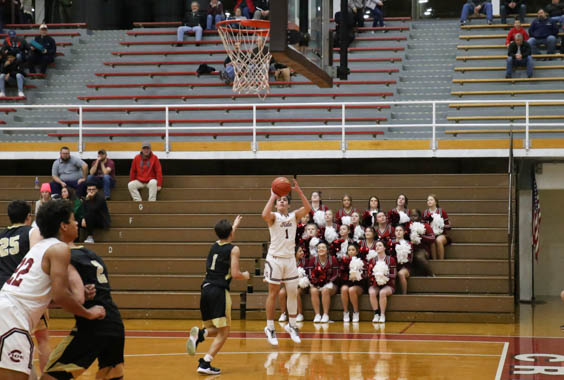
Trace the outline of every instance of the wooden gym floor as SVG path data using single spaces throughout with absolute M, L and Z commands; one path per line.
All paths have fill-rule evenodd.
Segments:
M 528 380 L 564 378 L 564 333 L 560 331 L 560 325 L 564 324 L 564 307 L 559 298 L 541 298 L 536 306 L 518 305 L 517 322 L 512 324 L 493 324 L 388 322 L 383 326 L 366 322 L 358 324 L 345 324 L 338 322 L 314 325 L 309 321 L 302 325 L 302 345 L 294 345 L 277 322 L 277 328 L 280 345 L 278 349 L 270 347 L 264 337 L 263 329 L 266 324 L 262 321 L 233 321 L 231 337 L 212 364 L 222 369 L 221 379 L 368 379 L 431 379 L 435 380 L 458 379 L 517 379 Z M 195 371 L 198 359 L 210 345 L 209 341 L 203 343 L 194 358 L 185 353 L 186 332 L 199 321 L 175 320 L 126 320 L 127 333 L 125 355 L 126 378 L 138 380 L 213 378 L 198 375 Z M 74 324 L 72 320 L 59 319 L 51 321 L 51 344 L 56 345 Z M 80 379 L 94 380 L 97 366 L 93 365 Z M 545 354 L 534 362 L 524 360 L 526 354 Z M 552 371 L 552 375 L 533 374 Z

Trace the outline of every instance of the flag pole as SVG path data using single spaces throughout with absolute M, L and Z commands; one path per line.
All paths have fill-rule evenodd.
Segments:
M 531 246 L 531 252 L 532 274 L 532 284 L 531 289 L 532 287 L 531 300 L 531 304 L 535 304 L 535 262 L 534 241 Z M 533 197 L 532 204 L 532 221 L 531 230 L 532 232 L 534 221 L 535 206 L 534 195 L 534 189 L 533 187 L 532 196 Z M 531 175 L 532 179 L 532 184 L 534 188 L 535 186 L 536 179 L 535 176 L 535 168 L 533 164 L 533 166 Z
M 508 174 L 509 183 L 508 190 L 508 225 L 507 231 L 508 251 L 507 255 L 508 269 L 508 295 L 511 295 L 513 290 L 512 283 L 512 267 L 511 263 L 513 247 L 513 235 L 512 231 L 513 223 L 513 204 L 512 206 L 513 182 L 513 133 L 512 124 L 509 124 L 510 131 L 509 151 Z

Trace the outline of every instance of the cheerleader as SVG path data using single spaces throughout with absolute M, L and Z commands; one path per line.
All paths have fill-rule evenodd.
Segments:
M 300 219 L 300 221 L 297 226 L 295 239 L 296 243 L 296 246 L 299 245 L 302 240 L 305 236 L 305 228 L 306 226 L 309 222 L 309 215 L 306 215 Z
M 376 251 L 376 242 L 375 238 L 376 234 L 374 228 L 369 226 L 365 228 L 365 239 L 361 241 L 359 249 L 359 255 L 362 259 L 366 260 L 367 257 L 372 250 L 372 256 Z
M 369 292 L 370 301 L 374 314 L 372 322 L 376 322 L 385 323 L 385 314 L 387 303 L 387 297 L 391 296 L 395 291 L 396 267 L 396 261 L 393 257 L 386 255 L 385 244 L 381 241 L 376 241 L 376 248 L 377 256 L 371 259 L 368 263 L 368 273 L 370 285 Z
M 444 248 L 451 243 L 451 239 L 447 236 L 447 232 L 452 228 L 446 211 L 439 206 L 439 200 L 435 194 L 430 194 L 427 198 L 427 203 L 428 209 L 425 210 L 423 214 L 423 219 L 429 223 L 433 229 L 434 233 L 436 237 L 435 242 L 432 246 L 431 256 L 433 260 L 438 259 L 443 261 L 445 257 Z
M 421 211 L 417 209 L 410 209 L 410 217 L 411 221 L 409 225 L 410 234 L 409 237 L 412 244 L 414 255 L 413 259 L 415 268 L 426 276 L 434 276 L 431 266 L 428 260 L 431 256 L 431 248 L 435 241 L 435 235 L 430 225 L 421 219 Z
M 377 222 L 375 217 L 380 210 L 380 202 L 379 198 L 375 196 L 371 196 L 368 202 L 368 209 L 363 212 L 362 217 L 362 225 L 365 227 L 371 226 L 375 226 Z
M 357 211 L 352 205 L 352 198 L 349 194 L 345 194 L 342 199 L 342 208 L 337 211 L 336 217 L 336 221 L 339 225 L 343 224 L 343 222 L 342 218 L 348 216 L 348 217 L 352 216 L 353 212 Z
M 382 240 L 387 247 L 389 241 L 394 237 L 394 227 L 388 223 L 388 219 L 385 212 L 381 211 L 378 212 L 376 217 L 377 223 L 377 228 L 375 228 L 376 234 L 376 240 Z
M 400 290 L 401 294 L 407 294 L 407 280 L 411 274 L 411 266 L 413 259 L 413 249 L 412 244 L 405 239 L 405 233 L 402 225 L 398 225 L 395 229 L 395 237 L 392 241 L 390 247 L 391 255 L 396 259 Z
M 340 259 L 340 276 L 341 284 L 340 292 L 343 308 L 343 322 L 350 322 L 349 304 L 349 300 L 353 307 L 353 315 L 352 322 L 359 322 L 359 311 L 358 300 L 360 295 L 362 295 L 365 283 L 366 275 L 366 263 L 359 256 L 359 247 L 354 243 L 348 246 L 347 255 Z M 353 258 L 357 258 L 358 259 L 353 261 Z M 351 266 L 351 262 L 354 264 Z
M 339 227 L 339 235 L 338 239 L 332 242 L 330 248 L 331 254 L 338 258 L 347 254 L 347 250 L 349 245 L 353 243 L 349 236 L 350 234 L 350 229 L 348 225 L 344 224 Z
M 389 211 L 387 216 L 390 223 L 395 227 L 400 224 L 404 226 L 404 231 L 407 224 L 409 223 L 410 219 L 409 220 L 407 205 L 408 207 L 408 197 L 404 194 L 399 194 L 396 200 L 396 207 Z
M 309 221 L 318 224 L 317 221 L 314 220 L 314 216 L 316 212 L 320 211 L 325 212 L 329 209 L 327 206 L 323 204 L 321 196 L 321 191 L 314 191 L 311 195 L 311 199 L 310 203 L 312 208 L 311 209 L 309 213 Z M 322 226 L 317 225 L 321 228 Z
M 333 211 L 328 209 L 325 213 L 325 225 L 320 229 L 319 234 L 320 239 L 324 239 L 328 242 L 332 242 L 339 238 L 339 226 L 334 222 L 333 215 Z
M 351 216 L 350 233 L 349 235 L 351 239 L 355 242 L 359 243 L 363 238 L 364 240 L 364 229 L 360 224 L 360 217 L 359 213 L 355 211 L 356 212 L 353 212 Z
M 311 300 L 315 312 L 314 323 L 328 323 L 330 309 L 331 297 L 336 294 L 337 290 L 336 282 L 339 277 L 339 264 L 337 258 L 328 255 L 328 247 L 326 242 L 322 241 L 317 245 L 317 250 L 318 256 L 309 258 L 308 267 L 309 280 L 311 284 L 310 289 Z M 323 317 L 320 313 L 320 297 L 323 310 Z
M 287 297 L 285 287 L 282 285 L 280 289 L 279 296 L 279 306 L 280 304 L 281 315 L 278 321 L 281 322 L 286 322 L 288 317 L 286 309 L 287 301 L 286 303 Z M 305 269 L 309 258 L 306 258 L 306 251 L 303 246 L 296 246 L 296 261 L 297 267 Z M 297 308 L 298 313 L 296 317 L 296 322 L 303 322 L 304 318 L 302 311 L 302 296 L 307 290 L 307 288 L 298 287 Z
M 318 241 L 319 243 L 318 232 L 318 226 L 314 223 L 308 223 L 305 227 L 305 232 L 300 240 L 298 245 L 303 245 L 305 250 L 305 254 L 308 259 L 310 255 L 317 255 L 316 248 Z

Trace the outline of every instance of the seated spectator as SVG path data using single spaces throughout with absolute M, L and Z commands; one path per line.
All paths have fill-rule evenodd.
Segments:
M 248 18 L 245 16 L 243 16 L 241 8 L 235 8 L 234 11 L 233 16 L 228 17 L 228 19 L 239 20 L 245 20 Z
M 521 28 L 521 23 L 517 18 L 514 22 L 514 26 L 509 32 L 506 38 L 506 41 L 505 45 L 507 46 L 514 40 L 514 36 L 517 34 L 521 34 L 522 36 L 524 41 L 528 41 L 529 40 L 529 36 L 525 29 Z
M 61 199 L 67 200 L 71 202 L 73 206 L 73 212 L 76 220 L 79 224 L 84 216 L 83 202 L 82 199 L 78 198 L 73 188 L 69 187 L 65 187 L 61 189 Z
M 103 196 L 99 193 L 96 184 L 88 182 L 87 187 L 87 194 L 83 202 L 84 216 L 80 223 L 81 227 L 86 229 L 87 237 L 84 243 L 94 243 L 93 232 L 98 229 L 109 229 L 111 221 L 107 204 Z
M 460 26 L 466 25 L 469 17 L 471 13 L 477 15 L 481 13 L 486 15 L 487 23 L 489 25 L 493 24 L 493 10 L 492 5 L 490 0 L 485 0 L 480 3 L 476 0 L 467 0 L 462 9 L 460 21 Z
M 290 82 L 291 80 L 291 71 L 289 67 L 283 64 L 277 62 L 273 59 L 271 62 L 271 67 L 274 71 L 274 77 L 276 81 L 285 82 Z M 281 87 L 285 86 L 290 87 L 290 84 L 282 84 Z
M 142 201 L 139 191 L 139 189 L 148 187 L 149 191 L 148 201 L 156 201 L 157 192 L 162 189 L 162 170 L 160 162 L 157 156 L 152 153 L 150 143 L 147 142 L 143 143 L 141 152 L 133 159 L 130 171 L 130 181 L 128 184 L 128 189 L 133 200 L 138 202 Z
M 224 70 L 220 70 L 219 75 L 222 80 L 228 85 L 232 85 L 235 79 L 235 70 L 230 56 L 229 55 L 225 58 L 224 63 Z M 240 42 L 235 42 L 234 47 L 234 53 L 237 53 L 240 47 Z
M 23 91 L 24 85 L 24 78 L 25 74 L 21 63 L 17 61 L 16 57 L 13 53 L 9 53 L 6 58 L 2 61 L 0 71 L 0 97 L 6 97 L 5 89 L 6 83 L 13 85 L 13 84 L 17 84 L 18 92 L 18 97 L 26 97 Z
M 343 23 L 343 16 L 341 16 L 341 11 L 335 13 L 335 32 L 333 36 L 334 40 L 334 47 L 341 47 L 341 37 L 340 32 L 341 28 L 346 28 L 346 33 L 345 31 L 346 37 L 344 43 L 347 48 L 354 40 L 355 38 L 354 26 L 355 24 L 354 16 L 351 12 L 347 12 L 347 19 L 345 23 Z
M 545 11 L 548 17 L 554 22 L 559 22 L 563 27 L 564 25 L 564 3 L 560 3 L 560 0 L 552 0 L 552 2 L 545 7 Z
M 526 13 L 526 5 L 524 0 L 502 0 L 500 4 L 500 8 L 501 24 L 507 24 L 507 14 L 518 14 L 520 22 L 523 24 Z
M 257 0 L 255 4 L 255 10 L 253 18 L 255 19 L 264 20 L 269 20 L 270 18 L 270 12 L 269 10 L 270 0 Z
M 28 56 L 30 51 L 30 47 L 28 43 L 24 39 L 17 36 L 16 31 L 10 30 L 8 33 L 8 36 L 4 41 L 2 49 L 2 56 L 5 57 L 11 54 L 15 56 L 19 64 L 26 62 Z
M 362 0 L 348 0 L 348 5 L 349 11 L 353 15 L 354 21 L 354 27 L 364 27 L 364 1 Z
M 532 21 L 529 30 L 529 38 L 528 42 L 531 46 L 532 54 L 539 54 L 539 45 L 543 44 L 547 46 L 547 54 L 554 54 L 556 47 L 556 37 L 558 33 L 558 25 L 546 17 L 546 14 L 543 9 L 539 9 L 537 13 L 538 17 Z
M 102 149 L 98 151 L 98 157 L 92 164 L 89 175 L 87 179 L 87 183 L 95 183 L 98 188 L 103 188 L 105 199 L 109 201 L 111 194 L 111 188 L 115 187 L 115 165 L 114 161 L 108 158 L 106 150 Z
M 254 1 L 252 0 L 237 0 L 237 1 L 234 7 L 235 12 L 235 14 L 237 9 L 241 9 L 242 16 L 243 16 L 247 19 L 252 19 L 251 15 L 254 15 L 255 9 Z
M 35 37 L 31 44 L 31 54 L 29 60 L 29 69 L 30 73 L 36 73 L 36 66 L 38 66 L 40 74 L 45 74 L 47 69 L 48 65 L 54 62 L 56 55 L 56 42 L 52 37 L 48 35 L 48 30 L 46 25 L 42 24 L 39 29 L 40 35 Z
M 61 189 L 65 187 L 71 187 L 75 189 L 78 197 L 84 196 L 86 181 L 88 170 L 88 165 L 81 159 L 70 154 L 70 149 L 65 146 L 60 149 L 60 158 L 55 160 L 52 166 L 52 176 L 53 180 L 50 184 L 51 186 L 52 194 L 59 196 L 61 195 Z
M 365 8 L 369 10 L 372 15 L 373 19 L 373 27 L 385 27 L 384 22 L 383 1 L 379 0 L 367 0 L 365 4 Z
M 216 29 L 216 24 L 224 20 L 225 20 L 224 10 L 221 1 L 215 0 L 211 0 L 208 7 L 207 22 L 206 29 L 211 30 Z
M 196 1 L 192 1 L 191 5 L 191 9 L 186 12 L 184 18 L 182 26 L 178 27 L 177 32 L 177 46 L 182 46 L 183 38 L 184 34 L 188 32 L 195 32 L 195 41 L 201 41 L 202 37 L 203 31 L 206 25 L 206 15 L 200 9 L 199 3 Z M 200 44 L 196 44 L 197 46 Z
M 40 199 L 36 201 L 35 208 L 35 214 L 37 214 L 37 212 L 41 206 L 43 204 L 50 200 L 51 200 L 51 188 L 49 183 L 44 183 L 41 185 L 40 192 Z

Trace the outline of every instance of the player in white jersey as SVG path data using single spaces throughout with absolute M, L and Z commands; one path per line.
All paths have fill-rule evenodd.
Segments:
M 287 308 L 290 322 L 285 326 L 285 330 L 289 333 L 293 341 L 297 343 L 301 342 L 296 324 L 298 288 L 298 274 L 295 257 L 295 238 L 298 221 L 303 217 L 308 214 L 311 209 L 309 202 L 299 186 L 298 182 L 294 178 L 294 185 L 293 190 L 297 192 L 302 201 L 303 207 L 289 213 L 290 196 L 278 197 L 271 189 L 271 195 L 262 213 L 262 218 L 268 223 L 271 241 L 264 269 L 265 280 L 269 285 L 269 291 L 266 303 L 267 326 L 265 328 L 265 333 L 270 344 L 274 346 L 278 345 L 274 324 L 275 306 L 281 283 L 285 284 L 287 295 Z M 276 212 L 271 212 L 274 205 L 276 206 Z
M 69 279 L 70 249 L 67 244 L 76 239 L 78 228 L 73 213 L 72 205 L 66 201 L 59 200 L 46 202 L 40 209 L 37 215 L 37 224 L 44 239 L 34 245 L 24 257 L 14 273 L 6 282 L 0 292 L 0 380 L 26 380 L 30 377 L 33 357 L 33 343 L 30 333 L 36 325 L 52 300 L 69 312 L 90 319 L 105 318 L 105 311 L 103 307 L 95 306 L 87 310 L 78 302 L 69 289 Z

